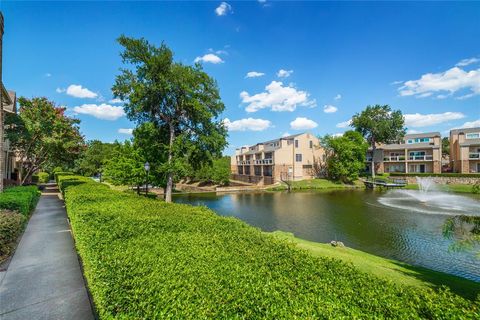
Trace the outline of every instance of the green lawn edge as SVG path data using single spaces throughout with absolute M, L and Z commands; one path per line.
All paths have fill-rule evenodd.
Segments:
M 363 272 L 375 275 L 380 278 L 392 281 L 401 285 L 406 285 L 421 288 L 431 288 L 436 289 L 444 286 L 448 287 L 451 291 L 463 297 L 473 301 L 480 297 L 480 283 L 456 276 L 417 266 L 410 265 L 402 262 L 384 258 L 358 250 L 346 247 L 334 247 L 330 244 L 314 242 L 295 237 L 292 233 L 279 231 L 264 233 L 292 242 L 299 248 L 303 249 L 315 256 L 329 257 L 351 263 L 358 269 Z

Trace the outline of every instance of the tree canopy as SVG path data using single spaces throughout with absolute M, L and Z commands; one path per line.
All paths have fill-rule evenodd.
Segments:
M 122 36 L 117 41 L 123 46 L 122 61 L 127 67 L 121 69 L 112 88 L 114 96 L 125 101 L 124 107 L 128 118 L 140 124 L 148 122 L 153 124 L 153 128 L 163 135 L 159 139 L 159 149 L 164 152 L 162 158 L 166 159 L 164 169 L 166 180 L 165 200 L 171 203 L 173 184 L 175 176 L 178 171 L 178 160 L 187 161 L 192 167 L 198 167 L 205 163 L 211 162 L 213 157 L 219 156 L 226 145 L 226 138 L 227 132 L 220 115 L 224 109 L 224 105 L 221 100 L 216 82 L 202 70 L 201 65 L 188 66 L 174 61 L 172 51 L 163 43 L 157 48 L 144 39 L 135 39 Z
M 19 115 L 9 115 L 5 120 L 7 137 L 10 141 L 12 148 L 17 152 L 21 162 L 21 166 L 20 179 L 22 184 L 29 180 L 32 174 L 39 169 L 46 167 L 52 168 L 56 166 L 71 166 L 75 160 L 84 148 L 85 144 L 82 136 L 79 131 L 79 126 L 80 120 L 69 117 L 65 115 L 65 108 L 61 107 L 56 107 L 54 103 L 46 98 L 40 97 L 29 99 L 23 97 L 18 99 L 19 105 Z
M 366 109 L 359 113 L 356 113 L 352 118 L 351 126 L 357 131 L 368 141 L 373 153 L 375 152 L 377 144 L 399 142 L 404 136 L 406 131 L 404 127 L 404 118 L 400 110 L 394 110 L 393 112 L 389 105 L 368 105 Z M 375 166 L 374 157 L 372 157 L 372 175 L 375 176 Z
M 329 179 L 350 183 L 358 179 L 359 174 L 365 167 L 366 152 L 368 148 L 368 144 L 360 133 L 355 131 L 347 131 L 341 136 L 337 137 L 331 136 L 327 136 L 320 138 L 321 146 L 325 149 L 327 157 L 326 162 L 326 174 Z
M 103 167 L 106 162 L 112 158 L 113 153 L 115 145 L 112 143 L 105 143 L 98 140 L 93 140 L 88 142 L 86 147 L 79 157 L 75 163 L 74 171 L 82 175 L 87 176 L 95 176 L 102 173 Z

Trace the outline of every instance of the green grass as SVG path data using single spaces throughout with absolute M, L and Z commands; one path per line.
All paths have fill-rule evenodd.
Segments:
M 473 193 L 472 190 L 473 186 L 472 185 L 458 184 L 449 184 L 447 185 L 437 185 L 437 186 L 440 190 L 448 192 L 467 193 Z M 409 184 L 404 188 L 411 190 L 417 190 L 419 189 L 418 184 Z
M 459 277 L 436 271 L 420 267 L 409 265 L 401 262 L 380 257 L 361 251 L 346 247 L 334 247 L 328 244 L 313 242 L 297 238 L 291 233 L 278 231 L 270 233 L 276 237 L 290 241 L 300 248 L 306 250 L 314 256 L 327 257 L 341 260 L 345 262 L 350 263 L 363 272 L 371 274 L 383 279 L 387 279 L 399 284 L 411 286 L 419 288 L 438 288 L 442 286 L 446 286 L 454 292 L 466 298 L 474 300 L 480 293 L 480 283 Z
M 291 181 L 292 186 L 291 189 L 294 190 L 311 190 L 334 189 L 344 189 L 359 188 L 364 186 L 360 183 L 358 181 L 352 184 L 346 184 L 339 182 L 329 180 L 325 179 L 309 179 L 311 180 Z M 266 190 L 275 191 L 287 190 L 286 184 L 282 183 L 282 186 L 276 186 Z
M 400 319 L 478 319 L 480 315 L 479 305 L 453 293 L 446 288 L 437 290 L 400 284 L 364 271 L 350 263 L 320 255 L 312 255 L 289 241 L 268 235 L 236 218 L 219 216 L 207 208 L 167 203 L 112 190 L 108 186 L 81 178 L 77 181 L 60 177 L 59 182 L 65 195 L 66 206 L 78 252 L 82 260 L 84 273 L 100 319 L 339 319 L 393 318 Z

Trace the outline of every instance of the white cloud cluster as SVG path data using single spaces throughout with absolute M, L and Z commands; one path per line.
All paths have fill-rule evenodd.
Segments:
M 123 134 L 131 135 L 133 133 L 133 129 L 131 128 L 120 128 L 119 130 L 118 128 L 118 133 Z
M 233 121 L 231 121 L 227 118 L 223 120 L 225 125 L 229 131 L 262 131 L 272 127 L 271 121 L 262 119 L 247 118 Z
M 269 108 L 273 111 L 294 111 L 297 106 L 305 106 L 314 107 L 317 101 L 309 99 L 309 92 L 298 90 L 291 85 L 285 87 L 282 82 L 273 81 L 265 87 L 266 91 L 251 96 L 248 92 L 244 91 L 240 93 L 242 103 L 247 104 L 246 109 L 247 112 L 255 112 L 265 108 Z
M 114 121 L 125 115 L 123 108 L 119 106 L 114 106 L 103 103 L 99 105 L 95 104 L 82 104 L 84 105 L 74 107 L 73 110 L 76 114 L 83 114 L 90 115 L 98 119 Z
M 341 94 L 337 94 L 334 98 L 335 101 L 336 99 L 336 101 L 341 99 L 342 97 L 342 95 Z
M 326 113 L 333 113 L 337 112 L 338 108 L 332 105 L 324 105 L 323 110 Z
M 284 132 L 282 135 L 282 137 L 287 137 L 291 135 L 289 132 Z
M 281 69 L 277 72 L 277 76 L 280 77 L 281 77 L 285 78 L 290 76 L 293 72 L 293 70 L 287 70 Z
M 226 2 L 222 2 L 215 10 L 216 15 L 219 16 L 224 16 L 228 14 L 229 13 L 233 12 L 231 5 Z
M 314 121 L 310 119 L 303 117 L 297 117 L 294 121 L 290 122 L 290 126 L 292 130 L 307 130 L 315 128 L 319 125 Z
M 420 79 L 407 81 L 398 89 L 401 96 L 415 96 L 419 98 L 428 97 L 438 93 L 437 98 L 444 98 L 452 95 L 459 91 L 465 90 L 469 90 L 469 93 L 462 96 L 456 97 L 459 99 L 464 99 L 480 94 L 480 68 L 475 70 L 466 71 L 456 66 L 444 72 L 436 73 L 428 73 L 421 76 Z M 446 92 L 449 95 L 445 95 Z
M 120 104 L 124 103 L 121 99 L 117 98 L 114 98 L 110 100 L 109 99 L 109 103 L 114 104 Z
M 245 78 L 249 78 L 260 77 L 265 75 L 265 73 L 255 71 L 251 71 L 246 74 Z
M 225 62 L 217 55 L 212 53 L 209 53 L 202 56 L 199 56 L 194 59 L 195 64 L 196 63 L 198 62 L 209 63 L 217 64 Z
M 468 59 L 463 59 L 456 64 L 455 66 L 460 67 L 467 66 L 475 63 L 480 62 L 480 59 L 476 58 L 466 58 Z
M 352 121 L 351 119 L 343 122 L 338 123 L 336 126 L 338 128 L 345 128 L 351 125 Z
M 78 98 L 97 98 L 98 94 L 88 89 L 83 87 L 80 85 L 72 84 L 65 90 L 66 89 L 57 88 L 56 92 L 61 93 L 66 92 L 67 95 Z
M 464 124 L 457 128 L 469 128 L 480 127 L 480 119 L 477 120 L 468 122 L 465 122 Z
M 446 113 L 432 114 L 422 114 L 418 113 L 412 114 L 404 114 L 405 123 L 407 127 L 414 127 L 414 128 L 431 126 L 434 125 L 450 121 L 464 118 L 466 116 L 460 112 L 444 112 Z

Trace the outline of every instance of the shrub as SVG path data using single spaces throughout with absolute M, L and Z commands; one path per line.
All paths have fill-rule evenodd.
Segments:
M 228 319 L 285 318 L 442 318 L 446 319 L 465 318 L 478 318 L 480 314 L 477 305 L 451 293 L 446 288 L 438 291 L 402 286 L 360 272 L 351 265 L 337 260 L 312 256 L 287 242 L 265 234 L 235 218 L 220 217 L 207 208 L 168 203 L 115 191 L 102 184 L 76 177 L 69 177 L 78 179 L 77 184 L 63 184 L 66 205 L 78 251 L 83 263 L 85 276 L 98 312 L 101 319 L 141 319 L 188 318 L 193 319 L 216 318 Z
M 476 194 L 480 194 L 480 181 L 477 181 L 472 187 L 472 193 Z
M 49 181 L 49 177 L 50 177 L 49 173 L 45 172 L 39 172 L 38 175 L 38 182 L 41 183 L 48 183 Z
M 25 220 L 26 222 L 26 217 L 16 212 L 5 210 L 0 210 L 0 262 L 5 257 L 10 255 L 13 247 L 13 244 L 22 231 Z
M 58 177 L 61 176 L 71 176 L 74 174 L 70 172 L 55 172 L 54 174 L 54 178 L 57 183 L 58 183 Z
M 0 193 L 0 209 L 5 209 L 17 211 L 26 216 L 30 214 L 34 209 L 39 198 L 40 194 L 36 186 L 22 186 L 18 187 L 14 187 L 5 189 L 3 193 Z

